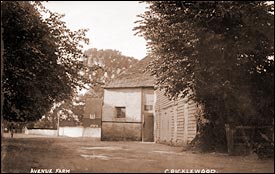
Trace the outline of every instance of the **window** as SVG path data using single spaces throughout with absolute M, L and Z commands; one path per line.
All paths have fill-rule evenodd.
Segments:
M 125 114 L 126 108 L 124 107 L 116 107 L 116 117 L 119 118 L 125 118 Z
M 95 112 L 94 114 L 90 114 L 90 119 L 95 119 L 96 115 Z
M 152 111 L 153 109 L 153 105 L 144 105 L 144 111 Z

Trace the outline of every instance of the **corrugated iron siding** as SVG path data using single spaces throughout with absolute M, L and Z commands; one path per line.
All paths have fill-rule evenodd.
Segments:
M 156 119 L 155 138 L 156 142 L 169 144 L 174 145 L 183 145 L 193 140 L 196 135 L 196 120 L 195 115 L 197 111 L 197 106 L 195 102 L 189 102 L 184 98 L 180 98 L 176 100 L 170 100 L 164 95 L 163 91 L 156 90 L 156 102 L 155 107 L 156 113 Z

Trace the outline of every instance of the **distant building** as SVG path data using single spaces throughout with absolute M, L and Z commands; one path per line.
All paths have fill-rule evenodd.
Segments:
M 84 116 L 83 117 L 82 122 L 82 126 L 85 127 L 100 128 L 101 126 L 102 108 L 103 101 L 102 98 L 91 96 L 87 96 L 85 100 Z

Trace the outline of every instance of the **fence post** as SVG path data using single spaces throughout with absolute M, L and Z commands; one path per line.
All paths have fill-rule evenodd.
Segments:
M 229 124 L 225 124 L 226 133 L 227 145 L 228 152 L 230 155 L 233 154 L 233 150 L 234 144 L 233 134 L 234 130 L 231 128 Z

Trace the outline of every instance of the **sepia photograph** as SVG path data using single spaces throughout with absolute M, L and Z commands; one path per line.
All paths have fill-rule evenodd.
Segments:
M 1 173 L 274 173 L 274 1 L 1 1 Z

